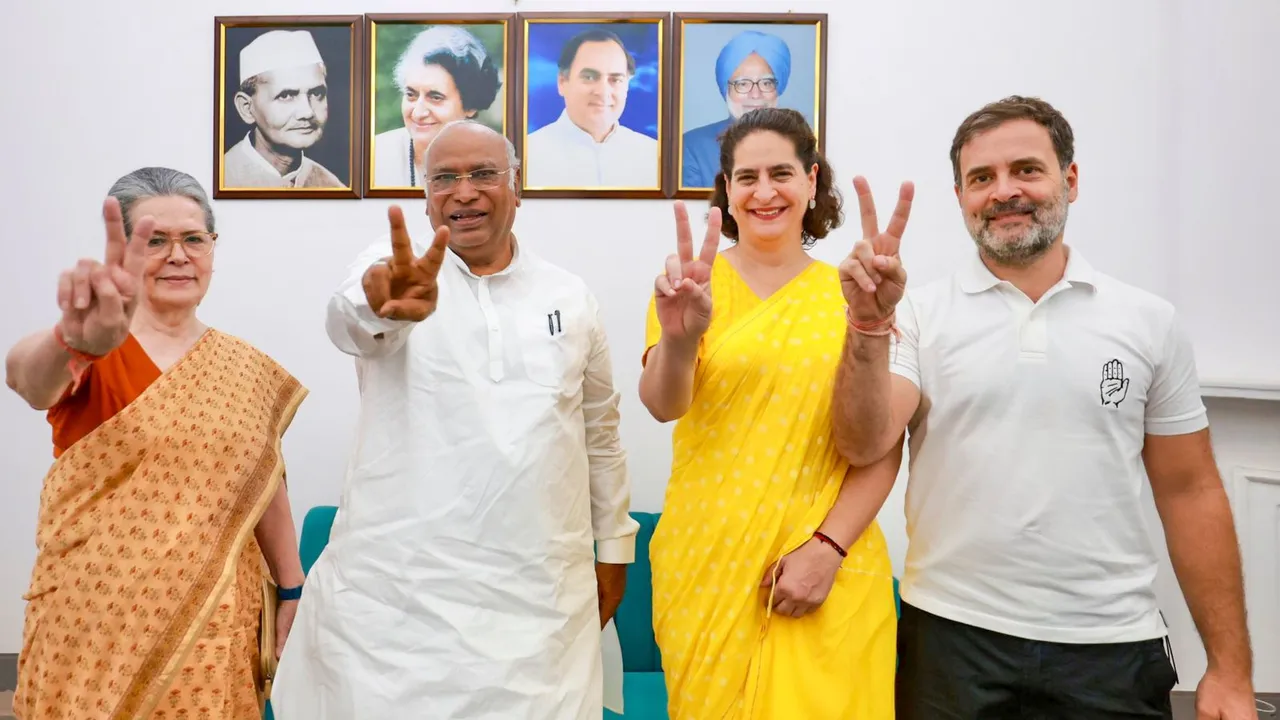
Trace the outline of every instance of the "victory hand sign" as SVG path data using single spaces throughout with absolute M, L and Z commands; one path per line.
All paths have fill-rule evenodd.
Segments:
M 902 184 L 897 205 L 887 227 L 882 233 L 879 229 L 872 193 L 866 180 L 856 176 L 854 183 L 858 198 L 863 234 L 864 238 L 856 243 L 852 252 L 839 266 L 842 289 L 853 319 L 862 323 L 874 323 L 888 317 L 905 293 L 906 273 L 898 256 L 900 243 L 905 230 L 914 194 L 914 185 L 908 182 Z
M 149 217 L 141 218 L 136 225 L 131 240 L 126 240 L 122 211 L 116 198 L 108 198 L 103 205 L 103 216 L 106 233 L 106 246 L 103 263 L 83 258 L 73 269 L 65 271 L 60 275 L 57 297 L 62 314 L 58 327 L 64 342 L 73 349 L 93 356 L 102 356 L 119 346 L 129 334 L 131 321 L 143 289 L 143 273 L 146 263 L 146 250 L 154 228 L 154 221 Z
M 711 270 L 716 258 L 721 226 L 720 210 L 716 207 L 711 208 L 703 243 L 697 258 L 693 256 L 693 244 L 687 209 L 683 202 L 675 202 L 677 234 L 677 253 L 669 256 L 666 261 L 665 273 L 658 275 L 655 281 L 656 311 L 664 336 L 678 340 L 697 340 L 707 329 L 710 323 L 712 307 L 711 288 Z
M 378 316 L 387 319 L 420 322 L 432 314 L 436 308 L 438 297 L 437 277 L 444 259 L 450 230 L 444 225 L 437 228 L 432 244 L 421 259 L 413 255 L 411 239 L 406 229 L 402 212 L 398 206 L 392 206 L 388 211 L 391 233 L 392 256 L 372 265 L 363 276 L 363 287 L 371 309 Z

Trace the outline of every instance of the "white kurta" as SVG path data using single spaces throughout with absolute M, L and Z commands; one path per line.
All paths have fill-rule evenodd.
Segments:
M 344 188 L 344 184 L 328 169 L 303 154 L 299 168 L 282 176 L 275 167 L 253 147 L 251 130 L 247 136 L 225 153 L 223 172 L 224 186 L 230 188 L 265 188 L 286 187 L 309 188 Z
M 657 140 L 619 124 L 600 142 L 595 142 L 591 135 L 574 124 L 565 111 L 556 121 L 528 134 L 525 169 L 526 186 L 542 188 L 591 188 L 614 189 L 618 188 L 647 189 L 660 187 L 660 160 Z
M 604 563 L 633 563 L 636 523 L 629 516 L 629 482 L 617 430 L 619 394 L 613 388 L 610 355 L 596 300 L 581 279 L 520 249 L 510 268 L 492 276 L 476 277 L 452 251 L 440 272 L 439 309 L 423 323 L 388 322 L 371 314 L 360 283 L 368 265 L 391 252 L 385 237 L 360 256 L 328 307 L 327 330 L 337 348 L 356 357 L 362 399 L 355 449 L 329 544 L 310 572 L 273 689 L 272 706 L 278 720 L 353 720 L 414 717 L 436 720 L 599 720 L 602 713 L 601 642 L 593 548 Z
M 374 136 L 374 173 L 373 182 L 375 186 L 384 188 L 395 187 L 424 187 L 420 166 L 411 176 L 410 167 L 410 158 L 411 138 L 408 130 L 403 126 Z M 421 157 L 417 158 L 420 165 Z

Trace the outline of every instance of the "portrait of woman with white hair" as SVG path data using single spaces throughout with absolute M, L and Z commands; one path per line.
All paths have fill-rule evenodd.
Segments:
M 505 135 L 507 23 L 437 24 L 382 23 L 372 20 L 375 88 L 370 102 L 371 114 L 370 182 L 368 188 L 375 191 L 424 187 L 422 163 L 429 143 L 446 123 L 462 119 L 474 119 Z

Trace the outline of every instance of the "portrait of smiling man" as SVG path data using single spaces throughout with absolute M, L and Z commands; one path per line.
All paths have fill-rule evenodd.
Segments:
M 618 431 L 620 394 L 614 388 L 609 348 L 598 304 L 584 280 L 535 255 L 511 233 L 520 200 L 517 157 L 508 139 L 475 120 L 448 123 L 426 148 L 427 209 L 435 239 L 414 243 L 398 206 L 389 210 L 390 231 L 358 257 L 329 303 L 326 329 L 336 348 L 356 359 L 361 403 L 354 450 L 329 544 L 311 570 L 274 684 L 272 703 L 277 720 L 421 717 L 462 720 L 484 717 L 530 720 L 600 720 L 606 676 L 620 685 L 622 667 L 606 668 L 602 654 L 602 631 L 622 600 L 628 564 L 634 561 L 637 524 L 629 515 L 630 483 Z
M 232 100 L 238 117 L 251 128 L 243 139 L 225 153 L 223 185 L 232 188 L 342 188 L 347 186 L 335 174 L 305 154 L 323 138 L 329 115 L 329 102 L 325 63 L 310 32 L 303 30 L 271 30 L 257 37 L 239 52 L 240 84 Z
M 616 33 L 600 28 L 593 28 L 577 34 L 562 46 L 557 66 L 556 87 L 565 107 L 556 120 L 527 135 L 526 170 L 529 187 L 563 187 L 650 188 L 660 185 L 658 141 L 621 123 L 621 118 L 626 107 L 631 83 L 636 74 L 636 59 Z

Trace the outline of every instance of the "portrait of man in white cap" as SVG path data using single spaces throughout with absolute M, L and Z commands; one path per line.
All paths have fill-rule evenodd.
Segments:
M 230 188 L 343 188 L 347 185 L 332 172 L 305 154 L 323 138 L 329 115 L 329 102 L 325 63 L 310 32 L 303 30 L 272 30 L 260 35 L 239 52 L 239 86 L 232 100 L 236 113 L 250 129 L 243 139 L 227 151 L 224 158 L 223 185 Z

